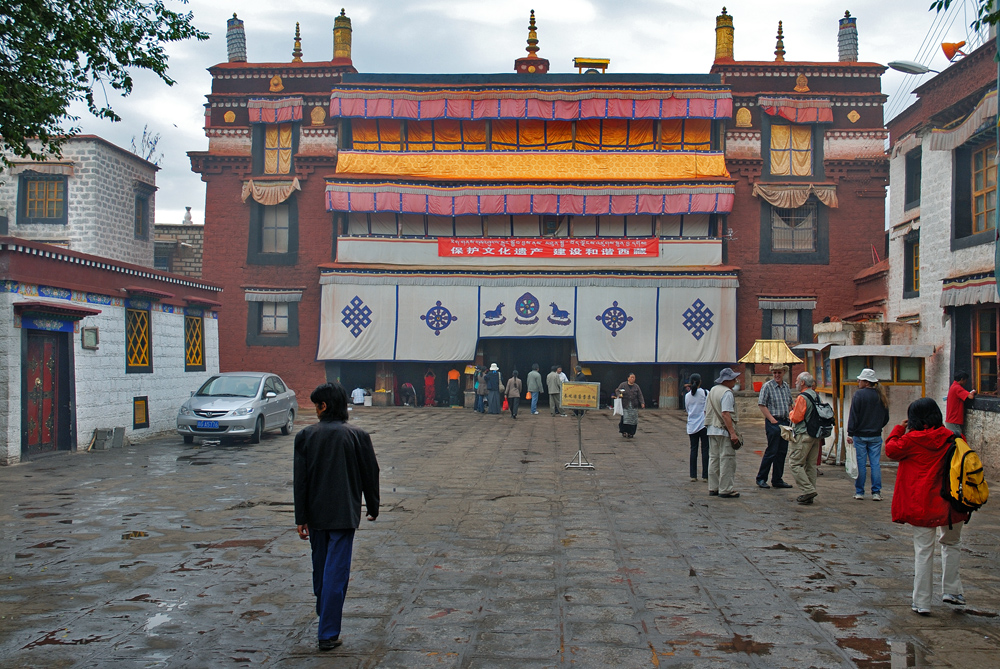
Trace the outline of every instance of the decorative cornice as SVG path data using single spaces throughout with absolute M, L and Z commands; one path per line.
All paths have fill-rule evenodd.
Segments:
M 749 77 L 760 76 L 770 77 L 779 76 L 797 77 L 801 73 L 808 77 L 847 78 L 879 78 L 887 68 L 877 63 L 830 63 L 794 62 L 784 61 L 780 66 L 770 61 L 759 61 L 755 62 L 736 62 L 716 63 L 712 68 L 712 72 L 729 76 L 745 76 Z
M 207 137 L 250 137 L 252 131 L 247 127 L 209 127 L 204 129 Z
M 824 135 L 828 138 L 845 139 L 856 139 L 858 138 L 883 140 L 887 139 L 889 134 L 887 130 L 883 129 L 871 130 L 847 130 L 838 129 L 834 130 L 826 130 Z
M 873 93 L 869 95 L 858 93 L 839 94 L 831 93 L 823 93 L 822 97 L 830 99 L 831 106 L 838 107 L 875 107 L 882 106 L 888 99 L 886 95 L 879 93 Z M 746 107 L 751 108 L 759 106 L 758 98 L 764 96 L 775 95 L 771 93 L 739 94 L 734 92 L 733 97 L 733 107 Z M 796 98 L 799 96 L 787 95 L 785 96 Z
M 207 152 L 193 152 L 187 152 L 192 164 L 192 171 L 203 175 L 203 181 L 205 175 L 212 175 L 221 174 L 224 169 L 229 169 L 242 179 L 252 171 L 252 160 L 250 155 L 233 155 L 215 154 Z

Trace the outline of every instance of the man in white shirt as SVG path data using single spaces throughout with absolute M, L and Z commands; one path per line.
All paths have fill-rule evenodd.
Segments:
M 708 395 L 706 411 L 706 421 L 709 440 L 709 495 L 727 499 L 740 497 L 740 493 L 733 490 L 736 467 L 736 450 L 740 441 L 736 426 L 738 418 L 735 406 L 735 397 L 732 390 L 740 374 L 729 368 L 724 368 Z
M 352 392 L 352 400 L 355 405 L 362 405 L 364 402 L 365 392 L 363 388 L 357 387 Z

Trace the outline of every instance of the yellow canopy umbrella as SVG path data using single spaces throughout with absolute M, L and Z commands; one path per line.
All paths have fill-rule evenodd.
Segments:
M 790 364 L 800 363 L 804 361 L 793 353 L 784 340 L 768 340 L 758 339 L 748 353 L 738 360 L 742 364 Z

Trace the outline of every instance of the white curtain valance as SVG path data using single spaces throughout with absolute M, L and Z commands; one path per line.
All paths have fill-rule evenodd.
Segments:
M 948 130 L 933 130 L 928 139 L 928 149 L 934 151 L 952 151 L 966 142 L 984 126 L 992 117 L 996 117 L 998 112 L 997 97 L 997 90 L 987 93 L 970 115 L 956 128 Z
M 802 206 L 811 195 L 815 195 L 820 202 L 831 208 L 838 208 L 839 204 L 836 191 L 836 184 L 767 184 L 755 183 L 752 194 L 756 197 L 760 197 L 773 206 L 780 208 L 792 209 Z
M 262 205 L 271 206 L 279 204 L 288 199 L 294 191 L 301 190 L 299 180 L 295 178 L 290 181 L 269 181 L 265 182 L 250 180 L 244 182 L 242 190 L 242 198 L 244 202 L 252 195 L 254 200 Z
M 245 292 L 245 301 L 250 302 L 300 302 L 304 291 L 300 290 L 282 290 L 278 289 L 268 290 L 257 290 L 247 289 Z

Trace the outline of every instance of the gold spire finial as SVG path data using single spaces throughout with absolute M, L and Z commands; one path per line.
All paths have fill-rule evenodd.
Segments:
M 845 11 L 845 18 L 850 18 L 851 16 L 850 12 L 849 11 Z
M 300 33 L 300 26 L 299 22 L 296 22 L 294 45 L 292 55 L 292 62 L 302 62 L 301 38 Z
M 734 30 L 733 17 L 727 13 L 727 8 L 723 6 L 721 14 L 716 17 L 716 48 L 715 61 L 731 61 L 734 57 Z
M 774 53 L 776 57 L 775 62 L 783 62 L 785 53 L 783 42 L 783 34 L 782 21 L 779 21 L 778 26 L 776 49 Z
M 529 54 L 529 57 L 537 57 L 537 52 L 539 51 L 535 20 L 534 10 L 530 10 L 530 17 L 528 30 L 529 30 L 526 50 Z

